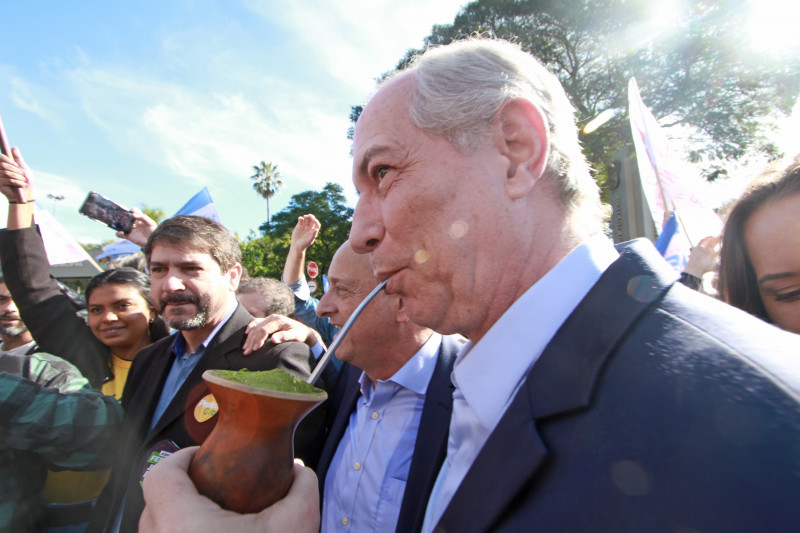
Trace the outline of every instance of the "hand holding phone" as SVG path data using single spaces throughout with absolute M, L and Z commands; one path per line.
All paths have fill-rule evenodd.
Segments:
M 82 206 L 79 210 L 81 214 L 105 224 L 109 227 L 115 230 L 120 231 L 126 234 L 130 233 L 134 223 L 134 215 L 128 210 L 97 193 L 92 191 L 88 195 Z

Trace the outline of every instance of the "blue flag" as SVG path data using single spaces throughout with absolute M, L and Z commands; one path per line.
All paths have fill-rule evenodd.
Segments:
M 681 228 L 676 212 L 674 210 L 671 216 L 665 225 L 656 243 L 656 248 L 667 261 L 679 272 L 683 272 L 687 262 L 691 248 L 688 240 Z
M 194 196 L 176 212 L 174 216 L 183 215 L 187 215 L 202 216 L 213 220 L 221 224 L 221 221 L 218 212 L 207 188 L 205 187 Z

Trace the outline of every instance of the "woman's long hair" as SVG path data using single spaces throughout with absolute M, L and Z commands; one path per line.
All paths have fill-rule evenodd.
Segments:
M 789 165 L 771 167 L 752 182 L 731 208 L 725 222 L 721 249 L 718 290 L 722 300 L 751 314 L 770 321 L 760 295 L 756 274 L 749 256 L 745 240 L 745 227 L 751 216 L 760 208 L 771 201 L 800 193 L 800 155 L 797 155 Z

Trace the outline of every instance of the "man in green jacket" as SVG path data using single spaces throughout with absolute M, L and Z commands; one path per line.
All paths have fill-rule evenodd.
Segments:
M 48 465 L 75 470 L 95 470 L 109 467 L 115 446 L 114 442 L 122 422 L 122 410 L 117 401 L 92 389 L 87 381 L 73 365 L 57 357 L 40 352 L 29 356 L 4 354 L 0 359 L 0 532 L 37 531 L 42 515 L 41 492 L 44 486 Z

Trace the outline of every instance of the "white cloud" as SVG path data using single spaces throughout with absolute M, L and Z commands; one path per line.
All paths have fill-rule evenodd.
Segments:
M 428 35 L 434 23 L 451 23 L 466 0 L 440 0 L 433 2 L 418 0 L 399 2 L 388 0 L 351 0 L 347 2 L 333 2 L 318 0 L 303 2 L 262 2 L 251 0 L 245 4 L 265 19 L 286 26 L 302 46 L 317 53 L 321 67 L 326 69 L 327 74 L 352 88 L 363 99 L 373 90 L 375 77 L 392 69 L 409 48 L 420 47 L 424 37 Z

